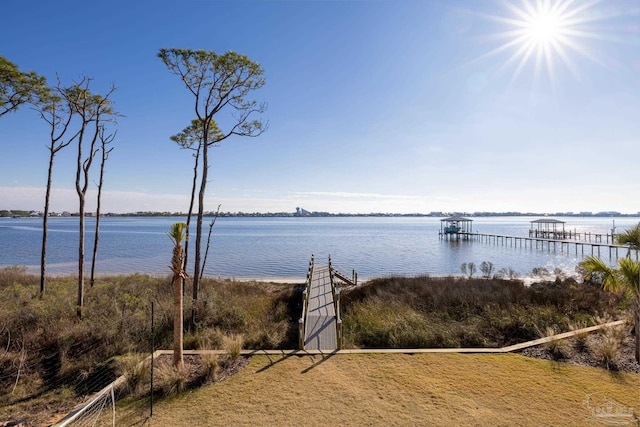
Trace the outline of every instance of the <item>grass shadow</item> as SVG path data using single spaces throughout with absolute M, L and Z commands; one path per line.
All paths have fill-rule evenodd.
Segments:
M 260 373 L 265 371 L 269 369 L 275 365 L 284 361 L 293 356 L 307 355 L 307 353 L 303 350 L 288 352 L 282 351 L 282 355 L 277 360 L 273 361 L 270 354 L 261 352 L 260 350 L 255 350 L 257 351 L 247 354 L 247 356 L 260 355 L 266 355 L 270 363 L 261 368 L 255 371 L 256 373 Z
M 321 353 L 322 358 L 318 361 L 314 363 L 309 367 L 301 371 L 302 374 L 305 374 L 309 372 L 313 369 L 326 361 L 338 353 L 338 350 L 334 350 L 330 353 L 326 353 L 326 357 L 324 353 Z
M 626 377 L 625 376 L 622 371 L 615 369 L 608 369 L 609 374 L 611 378 L 615 383 L 624 385 L 628 382 Z

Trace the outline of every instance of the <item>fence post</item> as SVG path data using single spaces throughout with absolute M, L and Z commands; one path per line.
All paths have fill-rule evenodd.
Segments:
M 155 307 L 154 301 L 151 301 L 151 350 L 150 373 L 150 419 L 153 415 L 153 398 L 154 376 L 154 363 L 155 341 L 154 318 L 154 305 Z
M 112 385 L 111 389 L 112 409 L 112 427 L 115 427 L 116 425 L 116 421 L 115 402 L 115 395 L 114 388 Z

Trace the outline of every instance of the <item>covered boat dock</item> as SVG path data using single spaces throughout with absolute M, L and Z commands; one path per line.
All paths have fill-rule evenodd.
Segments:
M 441 238 L 452 239 L 459 240 L 461 235 L 468 239 L 468 235 L 472 233 L 472 224 L 473 220 L 471 219 L 459 216 L 454 216 L 450 217 L 441 219 L 441 226 L 439 234 Z
M 565 222 L 556 219 L 546 218 L 535 220 L 530 222 L 531 226 L 529 232 L 529 237 L 548 239 L 565 239 L 569 236 L 565 229 Z

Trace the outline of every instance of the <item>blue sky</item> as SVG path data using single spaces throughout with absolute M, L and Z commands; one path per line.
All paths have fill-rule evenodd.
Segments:
M 25 70 L 34 70 L 55 83 L 56 72 L 65 84 L 84 75 L 92 77 L 94 92 L 105 92 L 112 83 L 118 88 L 112 97 L 122 117 L 107 167 L 103 211 L 187 211 L 193 157 L 169 140 L 193 119 L 193 98 L 156 56 L 161 47 L 172 47 L 239 52 L 262 64 L 267 84 L 252 96 L 267 103 L 268 131 L 257 138 L 230 138 L 214 149 L 207 196 L 207 210 L 222 204 L 222 211 L 294 211 L 297 206 L 310 210 L 357 213 L 380 212 L 482 211 L 565 212 L 617 210 L 627 214 L 640 211 L 640 22 L 640 4 L 635 0 L 512 0 L 433 1 L 421 0 L 284 1 L 214 0 L 84 2 L 68 0 L 53 2 L 7 0 L 0 18 L 0 54 Z M 42 209 L 47 165 L 47 128 L 34 111 L 25 108 L 0 118 L 0 209 Z M 52 210 L 78 211 L 74 188 L 75 153 L 71 146 L 56 157 Z M 555 11 L 553 34 L 539 37 L 524 22 L 549 15 L 545 10 Z M 546 46 L 550 54 L 537 56 L 537 49 Z M 533 43 L 527 58 L 527 43 Z

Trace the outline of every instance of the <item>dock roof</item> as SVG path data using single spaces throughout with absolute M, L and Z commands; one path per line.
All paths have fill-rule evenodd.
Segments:
M 450 222 L 455 221 L 468 221 L 470 222 L 474 220 L 467 218 L 459 216 L 453 216 L 446 218 L 440 220 L 442 221 L 446 221 Z
M 545 219 L 540 219 L 532 221 L 530 221 L 533 225 L 533 223 L 544 224 L 564 224 L 567 222 L 559 220 L 548 218 L 543 218 Z

